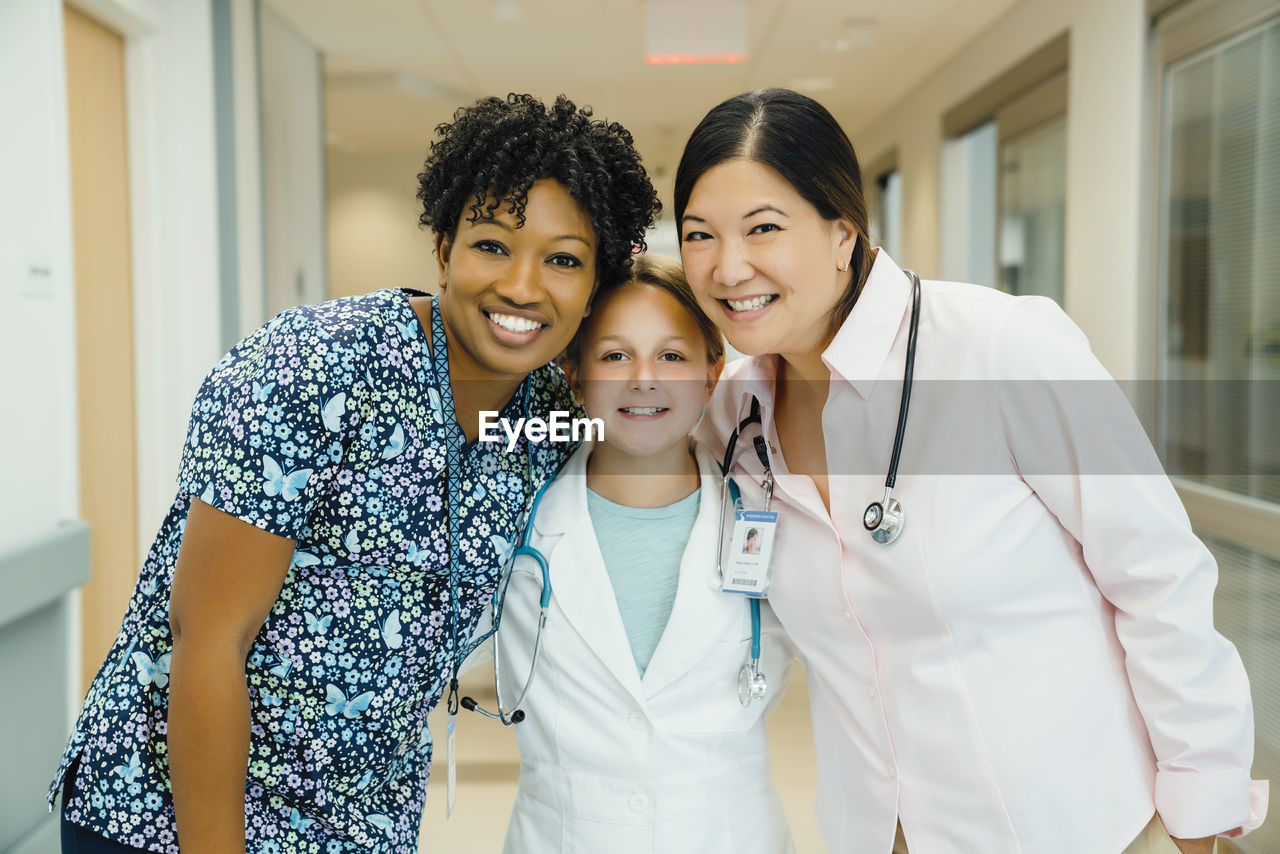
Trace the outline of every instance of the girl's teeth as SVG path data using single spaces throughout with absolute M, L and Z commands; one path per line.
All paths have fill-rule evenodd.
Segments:
M 777 295 L 762 295 L 746 300 L 725 300 L 732 310 L 739 312 L 751 311 L 761 308 L 775 299 Z
M 637 415 L 652 415 L 656 414 L 660 411 L 664 411 L 664 408 L 654 407 L 629 407 L 622 410 L 628 414 Z
M 492 313 L 487 316 L 495 323 L 501 327 L 509 331 L 519 333 L 529 332 L 540 328 L 542 324 L 531 320 L 511 315 L 496 313 Z

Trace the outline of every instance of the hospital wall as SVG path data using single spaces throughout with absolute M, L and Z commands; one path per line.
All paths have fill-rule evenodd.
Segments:
M 130 203 L 132 220 L 133 322 L 136 329 L 134 360 L 138 402 L 135 437 L 119 437 L 143 450 L 164 449 L 169 453 L 139 453 L 140 505 L 151 510 L 139 522 L 140 541 L 154 533 L 156 514 L 170 499 L 173 461 L 185 423 L 185 412 L 173 402 L 187 398 L 217 348 L 217 331 L 206 322 L 216 311 L 218 257 L 212 235 L 217 233 L 214 169 L 210 13 L 208 2 L 173 4 L 140 0 L 78 4 L 126 36 Z M 78 513 L 75 310 L 76 280 L 72 243 L 66 83 L 61 3 L 51 0 L 16 0 L 0 5 L 0 54 L 5 80 L 22 80 L 22 86 L 0 86 L 0 115 L 9 131 L 0 136 L 0 182 L 7 188 L 0 206 L 0 258 L 6 285 L 0 292 L 0 338 L 5 369 L 0 376 L 0 398 L 6 402 L 0 460 L 5 482 L 23 487 L 0 490 L 0 544 L 10 545 L 49 531 Z
M 1154 325 L 1142 307 L 1150 302 L 1144 251 L 1149 241 L 1143 213 L 1152 189 L 1143 164 L 1149 162 L 1151 141 L 1146 134 L 1152 112 L 1148 84 L 1148 21 L 1143 2 L 1024 0 L 933 72 L 927 80 L 885 114 L 868 123 L 841 116 L 854 131 L 854 145 L 864 160 L 873 161 L 891 149 L 897 150 L 897 166 L 903 177 L 904 246 L 900 260 L 927 276 L 938 273 L 941 235 L 950 225 L 939 216 L 944 113 L 1039 48 L 1066 31 L 1069 41 L 1067 131 L 1066 310 L 1085 331 L 1099 359 L 1118 378 L 1147 378 L 1153 374 Z
M 230 344 L 266 319 L 272 299 L 266 287 L 265 241 L 269 232 L 284 233 L 287 227 L 266 222 L 270 182 L 261 161 L 286 159 L 274 150 L 309 142 L 316 149 L 311 172 L 286 176 L 289 188 L 272 212 L 277 220 L 298 220 L 289 211 L 296 207 L 317 211 L 310 233 L 279 242 L 299 247 L 279 264 L 288 271 L 304 270 L 311 299 L 325 298 L 323 139 L 319 55 L 315 48 L 280 71 L 287 85 L 297 86 L 309 67 L 318 104 L 308 115 L 264 113 L 278 141 L 265 140 L 260 118 L 257 0 L 79 0 L 70 4 L 123 36 L 125 45 L 133 304 L 139 499 L 138 543 L 144 550 L 172 496 L 174 470 L 185 432 L 188 406 L 204 374 Z M 11 0 L 0 5 L 0 71 L 23 86 L 0 86 L 0 122 L 16 131 L 0 135 L 0 259 L 5 281 L 0 293 L 1 398 L 16 417 L 4 419 L 0 458 L 5 481 L 25 487 L 0 491 L 0 546 L 12 544 L 77 513 L 75 292 L 62 5 L 58 0 Z M 232 92 L 220 102 L 215 87 L 215 51 L 226 51 Z M 214 36 L 214 20 L 221 10 L 230 30 Z M 225 233 L 234 232 L 233 251 L 226 251 Z M 223 304 L 229 295 L 235 307 L 225 318 Z
M 421 171 L 428 141 L 423 139 L 423 153 L 384 153 L 348 152 L 332 145 L 327 152 L 328 204 L 329 294 L 334 297 L 357 294 L 384 287 L 406 287 L 435 292 L 438 278 L 431 231 L 418 228 L 421 204 L 416 197 L 418 187 L 417 174 Z
M 84 691 L 81 669 L 82 616 L 95 607 L 119 619 L 125 603 L 88 601 L 61 585 L 69 577 L 83 579 L 90 569 L 80 500 L 80 429 L 77 395 L 82 381 L 76 336 L 78 297 L 92 271 L 76 269 L 63 3 L 58 0 L 4 0 L 0 7 L 0 184 L 0 412 L 0 671 L 48 725 L 39 731 L 5 732 L 0 758 L 8 771 L 0 796 L 0 849 L 18 852 L 56 850 L 56 829 L 42 803 L 43 789 Z M 136 448 L 136 540 L 143 555 L 173 495 L 174 472 L 183 441 L 189 404 L 203 375 L 231 342 L 262 321 L 266 310 L 263 146 L 259 117 L 258 0 L 74 0 L 65 5 L 119 36 L 123 45 L 129 236 L 128 243 L 132 337 L 133 435 L 112 436 L 110 441 Z M 324 153 L 317 94 L 316 122 L 308 129 L 318 164 Z M 304 188 L 323 199 L 323 174 L 317 170 Z M 319 54 L 313 48 L 310 66 L 319 92 Z M 58 565 L 70 558 L 84 566 Z
M 67 84 L 62 3 L 51 0 L 11 0 L 0 5 L 0 133 L 0 276 L 0 393 L 4 414 L 0 432 L 0 582 L 5 608 L 0 633 L 0 670 L 41 715 L 20 733 L 6 732 L 3 754 L 7 782 L 0 796 L 0 847 L 21 851 L 56 850 L 56 826 L 42 806 L 43 788 L 80 696 L 81 603 L 77 595 L 50 585 L 69 573 L 83 578 L 89 572 L 81 527 L 69 523 L 80 515 L 77 389 L 77 275 L 73 247 Z M 134 337 L 135 435 L 117 437 L 144 451 L 137 455 L 139 505 L 164 507 L 160 484 L 171 481 L 173 454 L 145 453 L 172 444 L 185 416 L 172 402 L 185 394 L 208 363 L 216 339 L 205 323 L 217 292 L 216 234 L 209 3 L 120 0 L 76 5 L 124 36 L 129 157 L 133 327 L 146 332 Z M 149 537 L 157 519 L 153 512 L 139 520 L 137 538 Z
M 1078 4 L 1025 0 L 944 63 L 883 116 L 837 114 L 866 165 L 895 149 L 904 185 L 904 239 L 898 260 L 927 276 L 937 275 L 944 222 L 941 216 L 942 115 L 952 106 L 1005 72 L 1037 48 L 1067 31 L 1070 42 L 1067 180 L 1067 310 L 1089 335 L 1100 360 L 1119 378 L 1150 376 L 1153 324 L 1139 307 L 1147 296 L 1145 288 L 1143 208 L 1147 198 L 1143 168 L 1149 100 L 1146 93 L 1148 20 L 1141 0 L 1084 0 Z M 415 174 L 423 155 L 409 152 L 351 152 L 330 146 L 328 167 L 330 294 L 335 296 L 412 280 L 412 272 L 430 248 L 430 235 L 416 230 Z M 677 249 L 674 223 L 665 220 L 658 227 L 660 249 L 671 254 Z M 358 214 L 364 210 L 386 224 L 377 234 Z M 669 212 L 672 200 L 662 199 Z

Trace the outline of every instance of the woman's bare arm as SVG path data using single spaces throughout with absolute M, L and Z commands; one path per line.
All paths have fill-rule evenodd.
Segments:
M 173 634 L 167 740 L 179 841 L 184 854 L 245 852 L 244 796 L 250 734 L 249 704 L 244 665 L 251 645 L 281 591 L 295 545 L 294 541 L 268 533 L 194 499 L 186 523 L 172 586 L 169 620 Z

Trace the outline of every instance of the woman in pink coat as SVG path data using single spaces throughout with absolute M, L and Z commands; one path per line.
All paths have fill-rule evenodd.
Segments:
M 1087 854 L 1167 851 L 1208 854 L 1217 835 L 1238 836 L 1257 826 L 1266 811 L 1266 782 L 1250 783 L 1254 728 L 1248 683 L 1238 653 L 1212 626 L 1215 561 L 1197 537 L 1130 407 L 1071 320 L 1048 298 L 1009 296 L 986 287 L 917 280 L 867 241 L 867 215 L 856 156 L 846 135 L 825 108 L 801 94 L 774 89 L 739 95 L 714 108 L 691 135 L 676 176 L 675 207 L 686 273 L 704 309 L 746 358 L 727 367 L 700 428 L 699 441 L 723 448 L 736 429 L 743 435 L 733 470 L 748 508 L 761 509 L 769 490 L 780 514 L 771 604 L 806 661 L 819 760 L 819 821 L 832 852 Z M 909 374 L 915 383 L 909 411 L 901 406 Z M 891 456 L 897 479 L 885 490 Z

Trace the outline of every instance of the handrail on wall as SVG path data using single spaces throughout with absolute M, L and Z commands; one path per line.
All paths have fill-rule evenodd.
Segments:
M 69 520 L 51 531 L 0 552 L 0 589 L 5 592 L 0 598 L 0 629 L 51 603 L 89 579 L 89 525 L 81 520 Z

